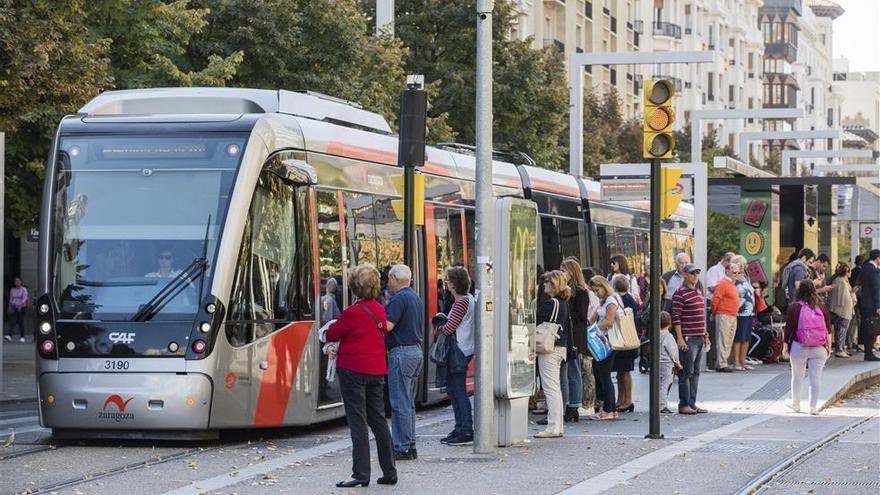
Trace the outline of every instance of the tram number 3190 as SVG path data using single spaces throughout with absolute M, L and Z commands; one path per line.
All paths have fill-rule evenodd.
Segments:
M 106 360 L 104 363 L 104 370 L 128 370 L 130 366 L 130 362 L 126 360 Z

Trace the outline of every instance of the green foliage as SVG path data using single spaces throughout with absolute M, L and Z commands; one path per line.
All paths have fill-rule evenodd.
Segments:
M 104 0 L 89 4 L 87 8 L 90 28 L 95 36 L 111 39 L 110 53 L 111 69 L 115 87 L 120 89 L 169 86 L 223 86 L 234 74 L 242 59 L 241 51 L 234 51 L 224 58 L 213 53 L 205 57 L 202 70 L 195 71 L 186 56 L 187 49 L 193 36 L 203 31 L 207 24 L 208 9 L 191 8 L 189 0 Z
M 74 113 L 80 105 L 110 85 L 109 58 L 110 39 L 92 37 L 85 27 L 89 19 L 84 1 L 37 1 L 7 1 L 0 4 L 0 131 L 6 132 L 6 206 L 5 213 L 7 226 L 20 235 L 36 223 L 45 165 L 44 161 L 57 124 L 65 114 Z
M 508 32 L 512 16 L 511 3 L 507 0 L 497 0 L 493 16 L 493 80 L 494 148 L 526 152 L 545 168 L 562 168 L 566 154 L 567 83 L 563 64 L 558 55 L 548 49 L 534 50 L 530 41 L 509 40 Z M 437 86 L 438 90 L 432 100 L 431 117 L 447 115 L 447 122 L 461 143 L 474 143 L 475 137 L 476 24 L 474 0 L 397 0 L 395 32 L 408 49 L 405 58 L 406 72 L 412 74 L 423 74 L 427 83 Z
M 583 115 L 584 175 L 594 177 L 599 176 L 599 166 L 603 163 L 639 163 L 645 161 L 641 154 L 642 146 L 642 122 L 635 119 L 625 120 L 621 111 L 621 103 L 615 88 L 600 96 L 592 91 L 585 93 Z
M 710 265 L 712 264 L 727 252 L 740 252 L 740 220 L 738 217 L 721 214 L 713 211 L 709 208 L 708 212 L 707 259 Z

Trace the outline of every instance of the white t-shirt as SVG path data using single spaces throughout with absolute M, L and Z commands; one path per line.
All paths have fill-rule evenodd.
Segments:
M 707 293 L 708 293 L 707 298 L 711 299 L 715 287 L 721 280 L 725 275 L 725 267 L 719 262 L 708 270 L 706 274 L 706 286 L 708 290 Z
M 607 311 L 609 306 L 613 304 L 618 306 L 618 310 L 622 305 L 620 301 L 619 296 L 613 295 L 606 298 L 604 302 L 602 302 L 597 312 L 598 316 L 597 322 L 604 321 L 607 315 Z

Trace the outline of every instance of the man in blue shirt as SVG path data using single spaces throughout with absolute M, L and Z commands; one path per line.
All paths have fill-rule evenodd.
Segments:
M 405 264 L 393 265 L 388 274 L 388 289 L 393 294 L 386 308 L 388 335 L 385 341 L 389 350 L 388 365 L 388 383 L 389 395 L 392 411 L 392 436 L 396 460 L 413 460 L 417 458 L 417 451 L 415 447 L 415 402 L 416 390 L 421 370 L 423 353 L 421 345 L 424 328 L 424 306 L 420 298 L 410 286 L 412 279 L 412 272 Z

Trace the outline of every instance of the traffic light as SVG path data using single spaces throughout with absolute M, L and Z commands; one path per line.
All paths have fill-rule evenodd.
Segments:
M 678 184 L 683 172 L 683 168 L 667 168 L 663 167 L 660 174 L 662 196 L 661 194 L 660 216 L 662 220 L 675 213 L 683 196 L 679 191 Z
M 672 103 L 675 92 L 673 83 L 668 80 L 660 80 L 656 81 L 646 80 L 644 84 L 643 100 L 644 106 L 643 143 L 643 157 L 649 159 L 671 159 L 675 147 L 672 128 L 675 118 Z
M 424 175 L 420 173 L 414 173 L 415 202 L 414 207 L 414 225 L 424 225 L 424 193 L 425 187 Z M 395 188 L 401 198 L 405 198 L 404 178 L 404 174 L 392 175 L 392 181 Z M 404 221 L 404 199 L 392 200 L 391 203 L 394 213 L 398 220 Z

